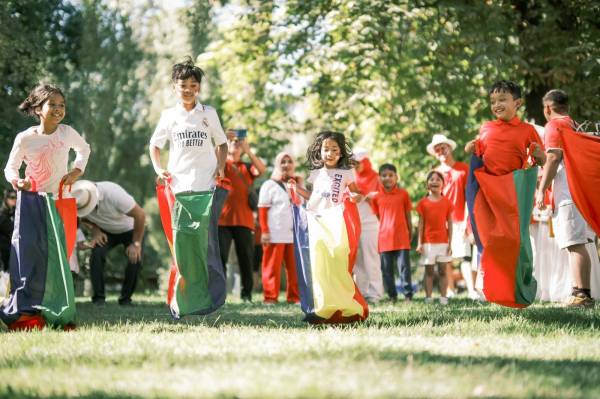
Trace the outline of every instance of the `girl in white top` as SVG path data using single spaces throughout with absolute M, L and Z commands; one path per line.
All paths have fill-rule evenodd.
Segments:
M 38 84 L 19 107 L 21 111 L 31 116 L 35 116 L 40 120 L 40 124 L 29 128 L 16 136 L 5 170 L 5 176 L 15 189 L 22 190 L 31 190 L 35 182 L 35 191 L 57 194 L 61 182 L 65 185 L 71 185 L 84 172 L 90 152 L 90 147 L 77 131 L 67 125 L 60 124 L 66 112 L 64 95 L 58 87 L 46 84 Z M 69 150 L 74 148 L 76 155 L 72 169 L 67 173 Z M 23 162 L 26 162 L 25 178 L 19 177 L 19 170 Z
M 360 202 L 363 198 L 355 182 L 351 161 L 352 154 L 343 134 L 329 131 L 320 132 L 306 154 L 311 172 L 308 182 L 312 183 L 312 193 L 298 186 L 295 190 L 307 200 L 307 219 L 310 253 L 310 288 L 314 309 L 303 309 L 307 314 L 305 320 L 312 323 L 337 323 L 364 320 L 368 313 L 368 307 L 354 283 L 351 273 L 352 267 L 352 259 L 351 247 L 357 246 L 357 242 L 351 243 L 349 232 L 352 227 L 346 224 L 344 201 L 347 194 L 352 202 Z M 356 218 L 359 212 L 355 209 Z
M 275 157 L 274 168 L 271 178 L 263 183 L 260 190 L 258 207 L 261 232 L 261 241 L 263 245 L 262 275 L 264 302 L 270 304 L 278 302 L 281 268 L 282 262 L 285 263 L 287 275 L 287 284 L 286 291 L 288 303 L 296 303 L 300 300 L 298 290 L 293 240 L 293 224 L 292 201 L 285 183 L 294 178 L 301 185 L 301 179 L 295 176 L 295 164 L 291 155 L 286 152 L 281 152 Z
M 318 134 L 315 141 L 307 151 L 307 159 L 311 172 L 307 181 L 313 185 L 312 192 L 297 186 L 298 193 L 308 200 L 307 209 L 315 211 L 329 208 L 342 204 L 346 190 L 354 202 L 360 202 L 363 198 L 355 182 L 354 172 L 351 165 L 352 154 L 343 134 L 329 131 L 325 131 Z

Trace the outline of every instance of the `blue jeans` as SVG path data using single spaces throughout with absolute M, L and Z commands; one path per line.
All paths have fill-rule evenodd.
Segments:
M 381 261 L 382 274 L 385 291 L 391 299 L 397 299 L 397 293 L 394 276 L 394 269 L 397 267 L 405 297 L 412 298 L 413 295 L 411 279 L 411 272 L 409 252 L 411 250 L 405 249 L 402 250 L 388 251 L 380 253 Z

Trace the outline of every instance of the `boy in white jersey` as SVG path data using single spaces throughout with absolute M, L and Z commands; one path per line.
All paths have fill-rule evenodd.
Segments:
M 224 177 L 224 171 L 227 152 L 227 140 L 215 109 L 209 106 L 197 103 L 197 98 L 201 89 L 201 82 L 204 72 L 192 62 L 189 56 L 185 61 L 174 65 L 172 69 L 172 79 L 175 91 L 179 100 L 178 104 L 163 111 L 158 124 L 150 140 L 150 155 L 154 169 L 157 175 L 164 180 L 170 180 L 170 184 L 174 193 L 189 191 L 199 192 L 211 190 L 214 186 L 216 176 Z M 169 160 L 167 169 L 162 168 L 160 158 L 160 151 L 169 141 Z

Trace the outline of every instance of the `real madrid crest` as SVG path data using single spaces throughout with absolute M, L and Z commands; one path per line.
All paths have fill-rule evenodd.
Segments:
M 207 118 L 205 118 L 207 117 L 203 118 L 202 123 L 202 125 L 206 128 L 210 127 L 209 126 L 209 123 Z

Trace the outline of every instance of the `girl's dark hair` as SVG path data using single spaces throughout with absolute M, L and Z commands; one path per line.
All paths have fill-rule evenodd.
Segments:
M 321 131 L 316 137 L 313 143 L 307 151 L 307 166 L 309 170 L 321 169 L 325 165 L 321 157 L 321 148 L 324 140 L 331 139 L 335 141 L 340 148 L 340 158 L 338 161 L 337 168 L 344 169 L 350 169 L 353 167 L 353 163 L 352 159 L 353 155 L 344 135 L 342 133 L 331 131 Z
M 432 175 L 437 174 L 445 185 L 445 180 L 443 174 L 440 172 L 436 170 L 430 170 L 432 171 L 428 172 L 426 179 L 426 182 L 428 182 Z
M 42 84 L 40 83 L 31 91 L 26 99 L 19 105 L 18 109 L 22 112 L 28 115 L 37 117 L 35 110 L 43 105 L 52 95 L 59 94 L 65 99 L 65 97 L 61 89 L 54 85 L 48 84 Z
M 183 80 L 193 78 L 200 84 L 205 74 L 203 70 L 199 67 L 194 64 L 192 57 L 186 56 L 183 62 L 173 65 L 172 70 L 172 81 L 175 82 L 178 80 Z

